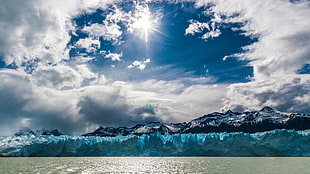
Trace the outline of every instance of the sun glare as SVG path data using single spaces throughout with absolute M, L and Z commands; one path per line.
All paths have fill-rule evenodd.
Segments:
M 137 20 L 134 24 L 134 27 L 139 29 L 148 30 L 151 26 L 150 18 L 148 14 L 145 14 L 138 19 Z
M 148 39 L 148 37 L 149 31 L 151 27 L 151 22 L 149 18 L 149 15 L 145 14 L 143 14 L 145 15 L 140 17 L 142 18 L 136 19 L 138 20 L 134 23 L 134 27 L 144 33 L 144 39 L 147 43 Z
M 138 31 L 138 34 L 140 34 L 142 38 L 143 37 L 145 42 L 149 41 L 148 40 L 149 34 L 154 27 L 154 21 L 152 21 L 151 16 L 151 12 L 150 12 L 148 7 L 141 7 L 141 6 L 137 8 L 137 10 L 132 27 Z

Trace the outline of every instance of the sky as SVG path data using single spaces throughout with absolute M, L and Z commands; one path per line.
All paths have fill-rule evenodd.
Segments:
M 223 112 L 230 110 L 238 112 L 258 110 L 265 106 L 269 106 L 284 112 L 293 112 L 310 114 L 310 2 L 306 0 L 226 0 L 129 0 L 125 1 L 115 0 L 54 0 L 50 1 L 38 0 L 0 0 L 0 135 L 13 135 L 20 127 L 28 127 L 32 129 L 58 129 L 65 134 L 76 135 L 92 131 L 101 126 L 133 126 L 138 123 L 157 121 L 167 123 L 188 121 L 212 112 Z

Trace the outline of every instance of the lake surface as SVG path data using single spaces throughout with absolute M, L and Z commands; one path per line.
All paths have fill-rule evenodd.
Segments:
M 287 173 L 291 174 L 296 173 L 310 173 L 310 158 L 305 157 L 301 158 L 297 157 L 292 158 L 280 157 L 275 158 L 273 157 L 46 157 L 16 158 L 2 157 L 0 160 L 0 173 L 7 174 L 29 173 L 42 174 L 54 173 L 67 174 L 80 173 L 84 174 L 111 173 L 192 173 L 233 173 L 231 174 L 250 173 Z

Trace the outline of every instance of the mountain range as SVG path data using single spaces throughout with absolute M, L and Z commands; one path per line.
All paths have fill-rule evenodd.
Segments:
M 100 127 L 93 132 L 82 135 L 83 136 L 89 136 L 114 137 L 120 135 L 124 136 L 129 135 L 135 135 L 152 134 L 158 132 L 162 134 L 169 133 L 169 134 L 200 133 L 223 132 L 234 132 L 253 133 L 260 132 L 269 131 L 277 129 L 282 129 L 303 130 L 310 129 L 310 115 L 305 114 L 291 113 L 284 113 L 267 106 L 258 111 L 240 113 L 231 111 L 230 110 L 224 113 L 216 112 L 202 116 L 187 123 L 172 123 L 168 124 L 157 122 L 153 122 L 145 124 L 139 124 L 133 127 L 128 128 L 126 127 L 120 127 L 116 128 L 112 127 Z
M 216 112 L 202 116 L 189 122 L 177 123 L 169 123 L 169 124 L 158 122 L 152 122 L 144 124 L 138 124 L 132 127 L 100 127 L 93 132 L 84 134 L 81 136 L 90 136 L 111 137 L 132 135 L 136 135 L 140 136 L 145 134 L 149 135 L 154 133 L 167 134 L 183 134 L 190 133 L 194 134 L 198 133 L 231 132 L 235 132 L 252 133 L 269 131 L 277 129 L 302 130 L 310 129 L 310 115 L 295 113 L 285 113 L 267 106 L 258 111 L 246 112 L 241 113 L 230 110 L 224 113 Z M 52 135 L 57 136 L 64 135 L 57 130 L 58 129 L 50 130 L 45 129 L 38 131 L 35 132 L 28 128 L 23 128 L 15 134 L 16 136 L 25 135 Z

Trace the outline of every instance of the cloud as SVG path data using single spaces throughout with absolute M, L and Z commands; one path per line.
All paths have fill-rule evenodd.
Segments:
M 94 39 L 87 37 L 89 38 L 79 39 L 77 43 L 76 42 L 77 47 L 86 49 L 86 51 L 90 53 L 92 52 L 96 52 L 100 47 L 100 41 L 98 39 Z
M 137 60 L 132 63 L 132 64 L 127 67 L 128 68 L 130 69 L 135 67 L 141 70 L 144 70 L 148 62 L 149 63 L 152 61 L 150 60 L 152 59 L 148 58 L 144 61 L 137 61 Z
M 34 70 L 32 74 L 32 80 L 36 85 L 41 86 L 58 89 L 70 88 L 74 88 L 81 87 L 82 84 L 84 80 L 89 79 L 95 79 L 96 75 L 92 72 L 90 70 L 88 66 L 84 64 L 80 65 L 76 65 L 76 67 L 74 68 L 64 64 L 57 64 L 59 65 L 51 66 L 41 66 Z
M 82 7 L 74 1 L 66 2 L 67 7 L 62 6 L 58 9 L 60 1 L 54 1 L 50 3 L 43 3 L 43 1 L 12 1 L 8 2 L 4 1 L 0 13 L 5 17 L 0 20 L 2 34 L 0 35 L 1 54 L 4 55 L 6 63 L 9 64 L 13 62 L 19 66 L 24 66 L 25 63 L 30 62 L 31 71 L 24 71 L 23 67 L 15 70 L 9 70 L 5 69 L 0 71 L 0 78 L 1 82 L 0 89 L 0 103 L 1 129 L 4 135 L 11 134 L 22 126 L 28 126 L 35 129 L 42 128 L 57 128 L 66 133 L 85 133 L 86 130 L 102 125 L 116 125 L 120 119 L 125 120 L 119 124 L 130 125 L 141 121 L 160 120 L 156 117 L 151 115 L 145 115 L 146 112 L 127 102 L 126 96 L 119 95 L 111 84 L 107 84 L 107 80 L 104 75 L 94 74 L 85 61 L 71 60 L 65 63 L 64 60 L 68 59 L 67 43 L 69 42 L 69 31 L 74 29 L 70 20 L 73 16 L 92 8 L 103 8 L 104 4 L 88 4 L 84 7 Z M 120 37 L 122 33 L 119 27 L 114 23 L 118 20 L 116 15 L 111 15 L 106 17 L 105 25 L 95 24 L 84 28 L 84 31 L 89 33 L 90 37 L 78 40 L 77 47 L 84 48 L 89 52 L 96 51 L 100 46 L 99 37 L 116 42 Z M 109 52 L 105 57 L 117 61 L 121 60 L 122 54 L 112 53 Z M 95 108 L 103 114 L 112 114 L 104 120 L 99 114 L 89 115 L 94 112 L 87 109 L 90 108 Z M 113 105 L 108 104 L 115 100 Z M 149 63 L 147 59 L 144 64 Z M 103 106 L 101 102 L 106 102 Z M 99 93 L 103 95 L 98 97 Z
M 0 82 L 1 80 L 0 89 L 0 114 L 1 118 L 0 127 L 1 135 L 9 135 L 14 133 L 21 127 L 30 127 L 34 129 L 38 129 L 47 128 L 47 129 L 58 128 L 66 133 L 79 133 L 84 131 L 85 126 L 81 119 L 80 115 L 78 113 L 79 109 L 77 106 L 80 96 L 80 92 L 73 90 L 56 90 L 42 86 L 38 86 L 32 83 L 32 77 L 23 72 L 19 72 L 15 70 L 0 70 Z
M 87 75 L 88 67 L 84 65 L 80 65 L 79 69 L 69 69 L 65 66 L 53 67 L 48 67 L 38 72 L 42 77 L 31 76 L 23 72 L 19 72 L 16 70 L 4 70 L 0 71 L 0 109 L 0 114 L 2 121 L 0 125 L 3 135 L 13 134 L 20 127 L 27 126 L 33 129 L 52 128 L 57 128 L 65 133 L 76 135 L 92 131 L 100 126 L 132 126 L 138 123 L 144 123 L 152 121 L 173 122 L 188 121 L 196 117 L 213 111 L 217 111 L 223 106 L 222 99 L 226 89 L 224 85 L 220 87 L 212 85 L 196 85 L 184 86 L 183 80 L 167 81 L 149 80 L 142 82 L 130 82 L 118 81 L 111 83 L 106 81 L 104 77 L 100 76 L 95 76 L 87 86 L 82 86 L 78 79 L 81 74 L 92 78 L 94 74 Z M 81 85 L 80 87 L 76 87 L 64 88 L 70 85 Z M 105 83 L 98 83 L 102 77 Z M 33 81 L 38 79 L 42 80 L 34 83 Z M 4 125 L 10 124 L 10 128 Z M 18 80 L 19 85 L 15 85 Z
M 71 20 L 82 13 L 93 13 L 97 8 L 105 9 L 114 1 L 57 1 L 45 2 L 38 0 L 16 1 L 1 1 L 0 18 L 0 52 L 7 64 L 14 63 L 20 67 L 14 70 L 0 69 L 0 132 L 4 135 L 13 134 L 20 126 L 28 126 L 34 129 L 41 128 L 57 128 L 65 133 L 78 134 L 92 131 L 99 126 L 132 126 L 137 123 L 152 121 L 174 122 L 187 121 L 207 113 L 220 110 L 235 109 L 239 111 L 258 109 L 265 105 L 270 105 L 284 111 L 309 113 L 309 100 L 310 80 L 308 74 L 297 74 L 296 72 L 309 62 L 310 48 L 309 25 L 309 1 L 290 2 L 277 0 L 271 1 L 264 0 L 258 1 L 250 0 L 246 1 L 236 0 L 226 1 L 222 0 L 216 1 L 195 1 L 196 7 L 206 6 L 206 14 L 213 15 L 209 21 L 191 21 L 184 33 L 194 35 L 200 32 L 202 40 L 220 36 L 219 26 L 223 24 L 242 23 L 241 29 L 246 36 L 258 38 L 256 43 L 243 48 L 242 53 L 227 56 L 250 61 L 250 65 L 254 67 L 254 76 L 247 83 L 225 84 L 213 85 L 211 77 L 204 80 L 192 77 L 184 78 L 178 77 L 171 81 L 151 79 L 143 81 L 115 81 L 109 78 L 107 73 L 97 73 L 89 62 L 92 58 L 87 55 L 83 57 L 69 58 L 67 45 L 70 40 L 70 31 L 77 31 Z M 76 46 L 86 49 L 89 53 L 97 51 L 101 47 L 99 39 L 103 38 L 116 46 L 122 42 L 123 31 L 122 27 L 128 27 L 134 12 L 125 12 L 114 5 L 112 12 L 108 14 L 102 24 L 92 24 L 88 26 L 82 26 L 82 30 L 90 36 L 77 41 Z M 134 60 L 127 68 L 124 74 L 134 68 L 147 71 L 151 58 L 144 60 Z M 104 51 L 103 57 L 113 60 L 122 62 L 126 57 L 120 50 L 116 49 L 112 51 Z
M 170 115 L 168 116 L 175 119 L 173 120 L 180 120 L 189 121 L 193 119 L 201 116 L 207 113 L 215 112 L 220 110 L 223 105 L 223 100 L 221 100 L 225 97 L 226 89 L 226 85 L 215 86 L 213 85 L 192 85 L 187 87 L 179 94 L 173 96 L 174 102 L 167 111 L 167 113 L 163 113 Z
M 289 1 L 285 1 L 277 0 L 272 2 L 266 1 L 248 1 L 245 3 L 239 0 L 235 0 L 228 3 L 221 1 L 215 2 L 212 10 L 216 13 L 226 17 L 222 22 L 241 22 L 245 25 L 241 28 L 246 32 L 246 35 L 259 37 L 259 41 L 249 46 L 245 47 L 246 54 L 242 54 L 242 59 L 252 60 L 251 64 L 254 68 L 255 77 L 281 76 L 285 73 L 295 74 L 296 70 L 300 68 L 309 61 L 308 57 L 310 53 L 308 44 L 310 41 L 308 29 L 310 25 L 306 20 L 309 14 L 308 9 L 309 2 L 305 1 L 301 1 L 297 3 L 292 3 Z M 204 4 L 211 3 L 214 1 L 205 1 Z M 200 0 L 197 4 L 203 3 Z M 232 8 L 225 8 L 229 6 Z
M 96 23 L 89 26 L 85 26 L 82 30 L 82 31 L 86 32 L 92 37 L 99 38 L 97 37 L 102 37 L 106 40 L 115 42 L 119 42 L 118 41 L 122 34 L 121 27 L 115 23 L 114 23 L 103 21 L 103 24 L 100 24 Z
M 310 97 L 309 88 L 310 82 L 310 78 L 306 75 L 302 75 L 305 76 L 301 78 L 297 78 L 294 76 L 286 76 L 279 79 L 269 79 L 268 81 L 264 80 L 259 81 L 257 80 L 250 83 L 240 84 L 235 84 L 230 86 L 228 90 L 228 99 L 225 101 L 226 105 L 226 109 L 231 108 L 242 107 L 242 110 L 256 110 L 263 107 L 267 105 L 273 107 L 275 107 L 280 110 L 290 112 L 302 111 L 304 113 L 309 113 L 310 111 L 308 104 Z
M 200 37 L 205 40 L 212 38 L 219 37 L 221 34 L 221 32 L 219 28 L 216 24 L 216 20 L 218 22 L 222 21 L 219 18 L 219 16 L 214 14 L 214 18 L 213 18 L 208 22 L 200 22 L 192 19 L 190 20 L 189 21 L 190 24 L 189 24 L 188 28 L 185 29 L 185 35 L 190 35 L 188 34 L 195 35 L 196 33 L 200 33 L 204 32 L 204 34 Z M 206 29 L 207 31 L 207 32 L 205 31 Z
M 223 106 L 223 99 L 225 95 L 226 91 L 226 85 L 202 85 L 198 84 L 188 85 L 184 85 L 183 79 L 179 79 L 171 81 L 155 80 L 153 79 L 142 82 L 130 83 L 124 83 L 118 84 L 123 88 L 127 89 L 128 101 L 136 106 L 144 107 L 149 104 L 153 106 L 156 116 L 167 123 L 172 122 L 188 121 L 204 114 L 220 110 Z M 196 81 L 193 78 L 192 81 Z
M 149 110 L 143 110 L 137 106 L 131 104 L 130 100 L 127 95 L 123 95 L 122 89 L 117 88 L 109 86 L 92 86 L 84 89 L 84 94 L 80 101 L 78 105 L 80 108 L 80 113 L 84 118 L 86 123 L 91 124 L 95 124 L 97 127 L 99 122 L 103 126 L 132 126 L 139 123 L 143 123 L 151 121 L 161 121 L 155 114 L 149 115 L 144 114 Z M 126 93 L 131 91 L 123 91 Z
M 69 59 L 69 50 L 67 47 L 70 37 L 69 33 L 74 30 L 74 26 L 72 23 L 71 19 L 82 13 L 89 13 L 96 9 L 104 9 L 108 7 L 108 5 L 114 3 L 114 0 L 102 1 L 97 0 L 89 1 L 79 1 L 69 0 L 65 2 L 58 0 L 48 2 L 41 0 L 28 0 L 30 1 L 17 0 L 7 1 L 1 0 L 1 4 L 0 15 L 2 16 L 0 20 L 0 51 L 4 60 L 7 65 L 14 63 L 18 66 L 23 66 L 32 60 L 40 61 L 47 64 L 50 63 L 54 64 Z M 117 32 L 112 26 L 108 26 L 108 34 Z
M 107 56 L 106 54 L 105 57 L 105 58 L 110 59 L 113 61 L 121 61 L 122 59 L 121 58 L 123 55 L 123 53 L 117 54 L 119 53 L 114 53 L 108 52 Z
M 79 94 L 73 90 L 65 90 L 61 91 L 43 87 L 34 87 L 32 96 L 24 107 L 23 110 L 25 117 L 29 119 L 29 124 L 28 126 L 34 129 L 39 129 L 46 128 L 48 129 L 57 128 L 65 133 L 72 134 L 76 134 L 82 132 L 85 127 L 85 123 L 81 122 L 82 118 L 78 113 L 79 109 L 77 106 L 79 99 Z
M 14 0 L 16 1 L 5 1 L 1 2 L 2 6 L 0 12 L 1 17 L 0 24 L 0 51 L 4 56 L 4 61 L 8 64 L 14 63 L 20 66 L 24 61 L 26 57 L 28 61 L 31 59 L 39 59 L 44 62 L 58 62 L 63 59 L 67 59 L 68 53 L 67 55 L 66 45 L 69 40 L 69 37 L 67 31 L 70 27 L 70 23 L 66 23 L 66 18 L 58 13 L 53 13 L 57 10 L 53 6 L 49 6 L 49 4 L 42 1 L 29 0 L 31 1 Z
M 43 3 L 43 1 L 4 1 L 0 13 L 5 17 L 0 19 L 1 30 L 0 43 L 1 49 L 1 53 L 4 57 L 7 64 L 15 63 L 16 65 L 22 67 L 15 70 L 10 70 L 6 69 L 0 70 L 0 115 L 1 119 L 0 128 L 2 135 L 6 135 L 13 134 L 19 127 L 28 126 L 34 129 L 47 128 L 58 128 L 65 133 L 77 134 L 84 133 L 100 125 L 115 125 L 118 123 L 130 126 L 141 121 L 161 120 L 153 115 L 144 115 L 148 111 L 143 111 L 137 106 L 130 104 L 127 100 L 126 96 L 119 94 L 115 88 L 108 83 L 104 75 L 96 74 L 92 72 L 86 61 L 74 60 L 63 62 L 69 59 L 67 45 L 69 41 L 69 31 L 74 29 L 70 19 L 76 15 L 89 9 L 104 8 L 104 4 L 97 3 L 93 4 L 87 4 L 84 8 L 74 1 L 66 1 L 67 7 L 60 6 L 60 1 L 55 1 L 48 3 Z M 119 39 L 122 34 L 119 27 L 115 24 L 116 16 L 108 16 L 106 20 L 105 26 L 99 25 L 92 25 L 88 27 L 84 27 L 84 30 L 90 34 L 90 37 L 78 40 L 77 47 L 84 48 L 89 52 L 96 51 L 100 46 L 99 37 L 109 40 L 115 41 Z M 112 53 L 109 52 L 106 56 L 114 61 L 120 61 L 122 54 Z M 111 114 L 107 118 L 103 119 L 101 114 L 90 115 L 95 111 L 91 111 L 87 108 L 95 108 L 103 114 Z M 32 69 L 28 71 L 24 69 L 25 63 Z M 119 118 L 125 121 L 119 123 Z M 105 102 L 104 106 L 101 102 Z M 112 106 L 112 101 L 115 101 Z
M 238 0 L 226 1 L 222 0 L 218 1 L 196 1 L 196 7 L 206 6 L 210 5 L 211 7 L 207 12 L 216 14 L 221 17 L 218 21 L 225 23 L 242 23 L 244 34 L 251 37 L 257 37 L 258 41 L 250 45 L 243 48 L 244 52 L 235 56 L 242 60 L 249 60 L 254 69 L 254 76 L 249 83 L 234 84 L 229 87 L 225 109 L 242 105 L 246 108 L 251 110 L 256 109 L 264 105 L 271 105 L 284 111 L 301 112 L 309 113 L 309 110 L 304 107 L 304 103 L 299 103 L 295 101 L 307 101 L 309 97 L 309 90 L 300 90 L 310 82 L 307 75 L 296 74 L 297 71 L 310 61 L 310 39 L 309 35 L 310 23 L 307 22 L 309 15 L 309 1 L 300 1 L 296 2 L 277 0 L 272 2 L 267 0 L 257 1 L 252 0 L 246 1 Z M 294 79 L 300 79 L 298 85 L 294 83 Z
M 148 35 L 148 32 L 151 32 L 151 30 L 156 30 L 155 26 L 158 25 L 159 21 L 162 17 L 161 13 L 157 12 L 152 15 L 146 2 L 135 2 L 133 6 L 131 11 L 127 11 L 122 10 L 122 8 L 115 5 L 110 8 L 111 12 L 107 14 L 101 24 L 99 23 L 95 23 L 88 26 L 84 26 L 82 31 L 88 33 L 90 37 L 96 38 L 101 37 L 105 40 L 110 41 L 115 45 L 119 45 L 123 42 L 122 37 L 124 33 L 124 29 L 126 26 L 127 30 L 126 31 L 130 33 L 140 34 L 141 38 L 147 39 Z M 145 30 L 145 27 L 147 27 L 148 31 Z
M 206 40 L 210 38 L 212 38 L 219 37 L 221 33 L 222 32 L 218 29 L 214 29 L 216 30 L 213 30 L 204 34 L 203 35 L 201 38 Z
M 29 75 L 13 70 L 0 70 L 0 81 L 1 79 L 0 92 L 1 97 L 0 104 L 0 111 L 1 121 L 0 125 L 1 135 L 9 135 L 14 133 L 21 127 L 28 126 L 36 129 L 49 128 L 60 128 L 63 132 L 71 133 L 81 131 L 78 126 L 82 127 L 83 122 L 78 121 L 77 109 L 75 103 L 77 100 L 77 93 L 72 93 L 72 91 L 60 91 L 42 87 L 38 87 L 32 84 Z M 16 83 L 18 80 L 18 86 Z
M 188 34 L 194 35 L 196 33 L 200 33 L 205 29 L 211 30 L 210 29 L 209 24 L 207 23 L 203 23 L 193 20 L 188 21 L 190 22 L 190 26 L 189 24 L 188 28 L 185 29 L 185 35 L 189 35 Z
M 31 86 L 29 82 L 30 82 L 27 76 L 22 73 L 12 70 L 1 70 L 0 73 L 0 115 L 1 119 L 0 126 L 0 131 L 2 134 L 15 133 L 13 131 L 19 128 L 19 120 L 20 122 L 23 114 L 22 110 L 23 106 L 27 103 L 32 94 Z M 16 83 L 18 80 L 18 86 Z
M 46 87 L 47 85 L 38 86 L 32 82 L 31 77 L 25 73 L 14 70 L 0 70 L 0 98 L 0 111 L 1 121 L 0 125 L 1 135 L 9 135 L 15 133 L 19 127 L 29 126 L 33 129 L 40 129 L 45 128 L 49 129 L 56 128 L 60 129 L 62 132 L 70 134 L 80 134 L 93 130 L 99 126 L 133 126 L 134 124 L 152 121 L 161 121 L 156 115 L 145 114 L 150 110 L 142 110 L 143 106 L 137 105 L 135 97 L 132 101 L 126 94 L 132 92 L 127 90 L 123 91 L 116 84 L 98 85 L 89 85 L 84 87 L 62 90 Z M 15 84 L 18 80 L 18 85 Z
M 80 134 L 94 130 L 99 126 L 132 126 L 138 123 L 143 123 L 153 121 L 172 122 L 187 121 L 198 115 L 210 111 L 214 111 L 219 109 L 224 88 L 219 89 L 213 86 L 196 85 L 187 87 L 183 84 L 181 80 L 171 81 L 164 81 L 150 80 L 136 83 L 119 81 L 111 83 L 107 82 L 99 83 L 101 77 L 88 72 L 88 67 L 84 65 L 80 65 L 75 69 L 59 65 L 58 66 L 41 68 L 32 76 L 23 72 L 19 72 L 16 70 L 1 70 L 0 73 L 0 114 L 2 121 L 0 124 L 2 135 L 8 135 L 12 134 L 20 127 L 27 126 L 33 129 L 52 128 L 59 128 L 63 133 L 76 134 Z M 83 87 L 80 80 L 82 75 L 94 78 L 90 84 Z M 10 127 L 6 126 L 9 123 Z M 70 88 L 64 88 L 70 86 Z

